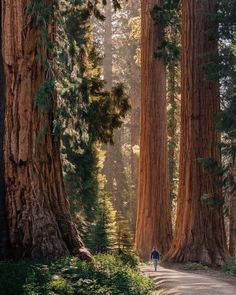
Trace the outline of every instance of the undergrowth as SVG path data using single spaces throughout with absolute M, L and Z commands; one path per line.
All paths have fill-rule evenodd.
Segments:
M 196 263 L 194 262 L 192 263 L 188 263 L 184 264 L 183 268 L 186 270 L 192 271 L 201 270 L 207 270 L 208 268 L 209 267 L 200 263 Z
M 223 271 L 224 271 L 231 275 L 236 276 L 236 262 L 235 258 L 233 258 L 226 260 L 226 261 L 223 267 Z
M 93 263 L 87 263 L 74 257 L 70 257 L 52 262 L 34 261 L 4 262 L 0 262 L 0 294 L 3 295 L 64 295 L 125 295 L 144 295 L 152 294 L 153 286 L 151 280 L 141 275 L 137 269 L 137 261 L 134 257 L 127 255 L 117 256 L 119 255 L 97 255 Z

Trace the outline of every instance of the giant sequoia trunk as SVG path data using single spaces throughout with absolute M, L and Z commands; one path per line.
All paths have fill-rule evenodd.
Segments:
M 219 109 L 219 87 L 217 82 L 208 81 L 204 78 L 206 74 L 203 65 L 210 62 L 211 58 L 207 53 L 217 51 L 217 41 L 210 37 L 208 33 L 214 24 L 211 19 L 207 14 L 215 11 L 215 1 L 209 0 L 202 0 L 198 1 L 190 0 L 183 0 L 182 7 L 182 56 L 181 60 L 182 68 L 182 89 L 181 128 L 180 156 L 179 171 L 179 189 L 178 196 L 176 229 L 172 246 L 167 256 L 167 259 L 179 262 L 199 262 L 209 264 L 222 264 L 224 258 L 227 251 L 226 246 L 223 211 L 220 205 L 222 200 L 221 190 L 207 173 L 203 171 L 201 165 L 198 161 L 198 158 L 211 158 L 215 161 L 220 162 L 220 154 L 216 146 L 220 139 L 220 135 L 216 133 L 215 124 L 215 116 Z M 209 206 L 200 200 L 205 193 L 208 199 L 213 206 Z
M 232 189 L 230 196 L 230 201 L 229 220 L 229 252 L 232 257 L 236 258 L 236 190 L 235 186 L 236 180 L 236 161 L 235 156 L 233 160 L 231 175 L 232 174 L 233 185 L 231 189 Z M 233 142 L 233 145 L 236 145 L 236 142 Z
M 139 192 L 136 237 L 136 251 L 141 257 L 145 259 L 149 257 L 152 247 L 156 246 L 161 253 L 165 253 L 169 248 L 172 236 L 168 183 L 167 139 L 166 96 L 166 71 L 164 57 L 155 58 L 153 53 L 161 50 L 163 38 L 163 29 L 160 24 L 155 24 L 151 17 L 150 12 L 155 5 L 160 5 L 162 1 L 156 0 L 143 1 L 141 3 L 142 32 L 141 41 L 142 54 L 141 59 L 141 131 L 140 154 L 140 169 Z
M 72 254 L 85 259 L 91 259 L 90 255 L 85 248 L 74 225 L 71 221 L 68 208 L 68 203 L 65 196 L 59 149 L 59 142 L 52 136 L 53 110 L 43 114 L 35 105 L 35 95 L 45 77 L 45 71 L 44 64 L 39 61 L 37 54 L 45 55 L 36 45 L 39 38 L 39 30 L 36 24 L 36 16 L 27 16 L 26 7 L 29 1 L 25 0 L 2 0 L 2 20 L 1 27 L 2 37 L 1 44 L 4 67 L 4 74 L 1 70 L 1 84 L 3 75 L 5 79 L 5 123 L 4 144 L 4 159 L 6 191 L 4 197 L 6 201 L 6 209 L 9 232 L 10 250 L 10 255 L 15 258 L 30 257 L 35 258 L 44 257 L 49 258 Z M 4 100 L 1 91 L 1 106 Z M 45 133 L 39 135 L 43 129 Z M 1 189 L 1 199 L 3 193 Z
M 5 194 L 5 190 L 4 167 L 4 162 L 3 145 L 4 129 L 5 99 L 5 95 L 4 91 L 5 87 L 5 82 L 4 69 L 2 55 L 2 49 L 0 46 L 0 258 L 4 258 L 7 256 L 8 240 L 7 222 L 6 217 Z M 2 14 L 2 2 L 1 0 L 0 7 L 0 22 L 1 24 Z M 2 31 L 0 31 L 0 45 L 2 42 Z

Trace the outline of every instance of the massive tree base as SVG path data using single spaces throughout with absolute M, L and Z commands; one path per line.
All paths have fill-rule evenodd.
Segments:
M 209 265 L 222 265 L 227 253 L 226 238 L 224 224 L 223 201 L 220 176 L 216 173 L 221 162 L 221 156 L 217 145 L 220 141 L 220 134 L 216 131 L 215 118 L 220 109 L 219 86 L 217 82 L 206 79 L 207 71 L 205 65 L 213 62 L 211 53 L 217 53 L 218 46 L 217 41 L 208 34 L 209 30 L 217 30 L 217 24 L 208 14 L 214 15 L 216 8 L 216 1 L 212 0 L 182 0 L 182 39 L 181 72 L 182 77 L 181 92 L 182 97 L 181 104 L 181 130 L 179 172 L 179 183 L 177 203 L 177 217 L 174 237 L 171 248 L 165 259 L 177 262 L 198 262 Z M 209 159 L 209 170 L 204 171 L 199 159 Z
M 4 93 L 1 97 L 0 105 L 5 105 L 3 123 L 4 136 L 3 149 L 3 158 L 0 162 L 4 168 L 0 168 L 5 173 L 1 177 L 1 182 L 5 183 L 6 191 L 0 190 L 1 195 L 0 202 L 4 199 L 6 206 L 1 206 L 0 214 L 3 209 L 6 216 L 9 248 L 8 256 L 15 258 L 55 258 L 68 255 L 76 255 L 83 259 L 92 260 L 91 255 L 85 248 L 74 225 L 71 220 L 68 203 L 66 199 L 61 165 L 59 140 L 53 136 L 53 125 L 55 106 L 55 98 L 47 94 L 44 100 L 51 100 L 49 110 L 41 110 L 37 104 L 35 98 L 37 92 L 50 73 L 45 64 L 52 62 L 45 46 L 38 46 L 41 31 L 37 24 L 37 18 L 35 14 L 29 15 L 26 8 L 30 1 L 24 0 L 6 0 L 1 2 L 1 48 L 2 56 L 0 63 L 4 67 L 3 72 L 1 67 L 1 85 L 4 80 Z M 53 30 L 52 25 L 48 23 L 49 36 Z M 52 1 L 45 1 L 45 5 L 51 5 Z M 3 233 L 5 228 L 0 228 Z M 4 249 L 0 251 L 5 254 Z
M 169 261 L 167 262 L 182 263 L 186 263 L 190 262 L 194 263 L 200 263 L 204 265 L 213 266 L 222 266 L 224 263 L 226 256 L 227 251 L 226 249 L 222 250 L 221 248 L 217 248 L 219 249 L 212 251 L 214 250 L 201 246 L 203 245 L 194 246 L 196 245 L 190 245 L 180 248 L 175 248 L 176 244 L 173 244 L 173 246 L 167 254 L 163 259 L 164 262 Z

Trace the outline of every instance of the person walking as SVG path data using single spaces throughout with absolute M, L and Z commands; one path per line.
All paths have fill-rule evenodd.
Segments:
M 156 273 L 157 270 L 157 267 L 160 256 L 157 250 L 155 249 L 157 248 L 153 248 L 151 255 L 151 259 L 153 262 L 154 268 Z

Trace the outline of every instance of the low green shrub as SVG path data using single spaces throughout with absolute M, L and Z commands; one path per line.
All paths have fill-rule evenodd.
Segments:
M 54 261 L 49 263 L 41 262 L 24 261 L 20 262 L 0 262 L 0 295 L 78 295 L 145 295 L 152 294 L 153 288 L 153 284 L 151 280 L 141 275 L 137 270 L 137 258 L 133 255 L 126 253 L 119 255 L 99 255 L 95 257 L 94 263 L 87 263 L 79 260 L 78 258 L 72 257 Z
M 223 271 L 224 271 L 234 276 L 236 276 L 236 262 L 235 258 L 231 258 L 226 260 L 224 265 L 223 267 Z
M 140 262 L 139 257 L 132 252 L 124 251 L 119 254 L 119 258 L 121 259 L 124 264 L 128 265 L 132 268 L 138 269 L 137 268 Z
M 201 270 L 207 270 L 208 268 L 209 267 L 200 263 L 192 262 L 194 263 L 187 263 L 182 267 L 186 270 L 192 271 Z

